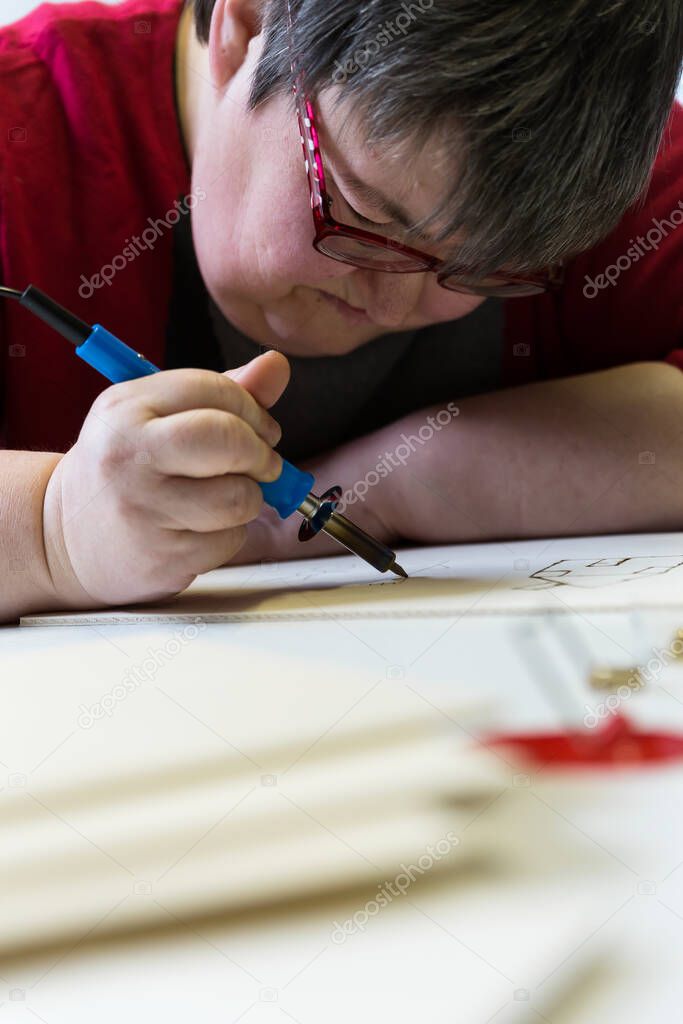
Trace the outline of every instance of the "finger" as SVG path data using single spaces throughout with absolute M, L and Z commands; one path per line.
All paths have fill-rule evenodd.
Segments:
M 116 385 L 119 398 L 123 400 L 142 396 L 149 416 L 163 417 L 195 409 L 217 409 L 238 416 L 250 425 L 254 431 L 271 445 L 277 444 L 281 437 L 281 430 L 276 421 L 263 409 L 249 392 L 223 373 L 197 369 L 175 369 Z
M 247 526 L 238 526 L 232 529 L 207 533 L 188 532 L 175 534 L 174 557 L 180 574 L 196 576 L 210 571 L 231 561 L 244 544 L 247 537 Z
M 197 478 L 218 477 L 227 474 L 245 474 L 258 481 L 271 482 L 277 479 L 282 471 L 282 458 L 255 433 L 251 426 L 238 416 L 213 409 L 201 408 L 151 420 L 144 428 L 144 446 L 150 453 L 152 468 L 165 475 Z
M 252 395 L 260 406 L 267 409 L 274 405 L 282 395 L 289 383 L 291 372 L 290 365 L 286 357 L 274 349 L 256 358 L 247 364 L 234 370 L 227 371 L 226 375 L 235 380 Z
M 162 528 L 203 533 L 216 532 L 247 524 L 258 517 L 264 504 L 262 492 L 257 483 L 247 476 L 228 475 L 202 480 L 179 477 L 167 477 L 162 483 L 156 508 L 159 524 Z

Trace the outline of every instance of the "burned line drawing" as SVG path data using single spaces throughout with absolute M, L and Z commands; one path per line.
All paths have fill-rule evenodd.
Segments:
M 683 555 L 670 556 L 630 556 L 594 559 L 589 561 L 580 559 L 562 559 L 532 573 L 529 577 L 529 582 L 512 589 L 532 590 L 536 591 L 554 589 L 560 587 L 596 588 L 616 584 L 624 584 L 650 577 L 663 575 L 683 566 Z

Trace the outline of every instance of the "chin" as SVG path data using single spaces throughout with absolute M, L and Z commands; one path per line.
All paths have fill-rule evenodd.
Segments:
M 216 303 L 227 320 L 254 342 L 277 349 L 286 355 L 297 357 L 343 356 L 391 331 L 400 328 L 388 328 L 377 324 L 367 317 L 346 309 L 337 302 L 323 297 L 318 289 L 307 287 L 296 287 L 288 295 L 270 300 L 255 296 L 246 299 L 218 290 L 209 289 Z
M 285 299 L 263 304 L 258 307 L 258 315 L 250 330 L 241 329 L 256 341 L 276 348 L 284 354 L 299 357 L 343 356 L 379 337 L 388 331 L 366 318 L 360 323 L 350 321 L 335 308 L 319 299 L 314 289 L 297 289 Z M 230 313 L 226 310 L 226 314 L 230 319 Z
M 266 322 L 273 340 L 268 342 L 286 355 L 300 357 L 343 356 L 372 341 L 385 332 L 376 327 L 353 328 L 342 325 L 333 325 L 321 318 L 311 317 L 303 327 L 277 314 L 266 315 Z

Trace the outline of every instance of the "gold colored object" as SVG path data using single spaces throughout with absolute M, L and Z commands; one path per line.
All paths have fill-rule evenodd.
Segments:
M 670 649 L 675 659 L 679 660 L 683 659 L 683 629 L 678 629 L 675 634 L 670 645 Z
M 616 691 L 622 686 L 626 686 L 635 691 L 641 689 L 644 685 L 644 680 L 641 671 L 638 667 L 622 668 L 609 668 L 601 665 L 591 671 L 589 682 L 592 689 L 603 691 Z

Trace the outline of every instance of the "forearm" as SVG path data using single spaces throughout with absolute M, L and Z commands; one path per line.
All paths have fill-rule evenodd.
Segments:
M 377 489 L 389 527 L 407 540 L 432 543 L 579 534 L 673 530 L 683 529 L 683 485 L 679 443 L 683 430 L 683 374 L 668 365 L 644 363 L 562 380 L 550 381 L 463 400 L 459 404 L 460 414 L 422 446 Z M 384 429 L 368 448 L 368 453 L 399 443 L 401 434 L 416 434 L 430 410 L 424 410 Z
M 654 531 L 683 529 L 683 484 L 679 441 L 683 439 L 683 374 L 673 367 L 649 362 L 563 380 L 549 381 L 458 401 L 458 415 L 445 416 L 447 405 L 420 410 L 303 465 L 315 475 L 318 491 L 337 483 L 345 487 L 342 511 L 384 543 L 447 543 L 559 535 Z M 304 545 L 297 542 L 299 516 L 282 523 L 267 509 L 236 561 L 297 558 L 343 553 L 343 548 L 324 535 Z M 427 428 L 441 412 L 442 427 L 423 430 L 424 443 L 420 443 L 419 428 Z
M 0 451 L 0 623 L 14 622 L 21 614 L 38 610 L 46 611 L 69 606 L 67 596 L 57 592 L 46 556 L 44 538 L 44 506 L 46 491 L 54 469 L 61 459 L 60 454 L 37 452 Z

